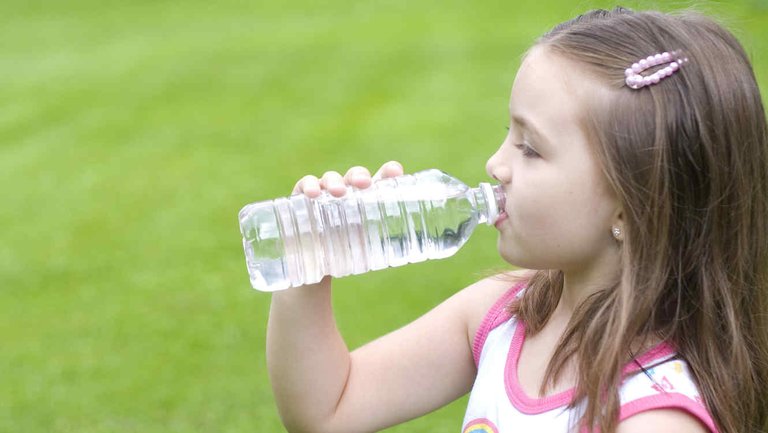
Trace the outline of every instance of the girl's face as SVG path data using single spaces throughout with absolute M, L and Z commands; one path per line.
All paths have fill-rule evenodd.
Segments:
M 553 53 L 544 47 L 534 47 L 521 64 L 511 92 L 509 132 L 500 147 L 487 162 L 487 173 L 504 185 L 508 218 L 497 225 L 500 232 L 498 249 L 507 262 L 524 268 L 590 271 L 606 266 L 616 266 L 617 244 L 611 233 L 612 225 L 620 221 L 619 205 L 599 166 L 597 158 L 581 126 L 586 98 L 600 97 L 601 85 L 581 70 L 579 65 Z

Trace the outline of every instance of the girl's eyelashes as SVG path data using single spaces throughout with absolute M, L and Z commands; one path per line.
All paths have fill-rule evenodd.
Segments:
M 533 149 L 533 148 L 528 145 L 524 143 L 519 143 L 514 145 L 517 148 L 521 150 L 523 156 L 527 158 L 537 158 L 541 156 Z
M 523 156 L 527 158 L 537 158 L 541 156 L 531 147 L 525 143 L 519 143 L 513 145 L 521 151 Z M 505 126 L 508 132 L 510 130 L 510 126 Z

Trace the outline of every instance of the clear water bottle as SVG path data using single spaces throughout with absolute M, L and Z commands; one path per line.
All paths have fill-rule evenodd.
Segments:
M 349 187 L 344 197 L 335 197 L 326 191 L 313 200 L 302 194 L 246 205 L 238 214 L 248 270 L 252 287 L 264 291 L 274 291 L 318 282 L 326 275 L 339 277 L 451 256 L 464 244 L 479 223 L 493 224 L 504 207 L 504 195 L 501 187 L 481 182 L 477 188 L 471 188 L 455 178 L 439 170 L 431 169 L 412 174 L 379 180 L 366 189 Z

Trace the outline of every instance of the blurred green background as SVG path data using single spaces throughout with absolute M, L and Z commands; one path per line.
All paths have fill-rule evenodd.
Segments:
M 249 288 L 236 215 L 245 203 L 287 195 L 300 176 L 362 165 L 375 169 L 388 160 L 400 160 L 409 172 L 437 166 L 471 184 L 486 180 L 484 163 L 505 135 L 507 97 L 521 54 L 536 37 L 558 23 L 593 7 L 613 7 L 612 2 L 530 1 L 247 2 L 243 1 L 4 1 L 0 9 L 0 194 L 0 432 L 283 432 L 273 401 L 264 360 L 266 322 L 270 297 Z M 453 258 L 336 280 L 334 302 L 339 325 L 351 349 L 405 324 L 502 263 L 495 251 L 495 231 L 479 227 L 471 242 Z M 768 1 L 698 2 L 698 8 L 717 15 L 736 32 L 752 56 L 761 87 L 768 89 Z M 455 431 L 460 428 L 466 398 L 441 410 L 387 431 Z M 691 3 L 633 2 L 624 6 L 671 10 Z

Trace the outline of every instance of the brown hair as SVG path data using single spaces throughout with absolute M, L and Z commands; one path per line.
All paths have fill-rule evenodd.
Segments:
M 577 308 L 549 364 L 541 392 L 554 383 L 570 358 L 578 363 L 576 395 L 572 406 L 585 402 L 582 423 L 609 433 L 617 428 L 622 367 L 639 354 L 631 352 L 640 341 L 645 349 L 655 340 L 669 341 L 689 364 L 703 398 L 721 433 L 764 431 L 768 428 L 768 169 L 768 136 L 764 108 L 748 57 L 734 36 L 710 19 L 693 12 L 667 14 L 620 9 L 592 11 L 555 27 L 536 43 L 582 66 L 606 85 L 606 96 L 589 100 L 583 123 L 607 178 L 623 208 L 624 238 L 621 249 L 622 277 L 613 285 L 595 293 Z M 536 271 L 522 297 L 510 306 L 533 335 L 542 329 L 557 305 L 564 284 L 561 271 Z M 678 73 L 654 85 L 636 91 L 624 85 L 624 70 L 647 55 L 679 49 L 689 60 Z

